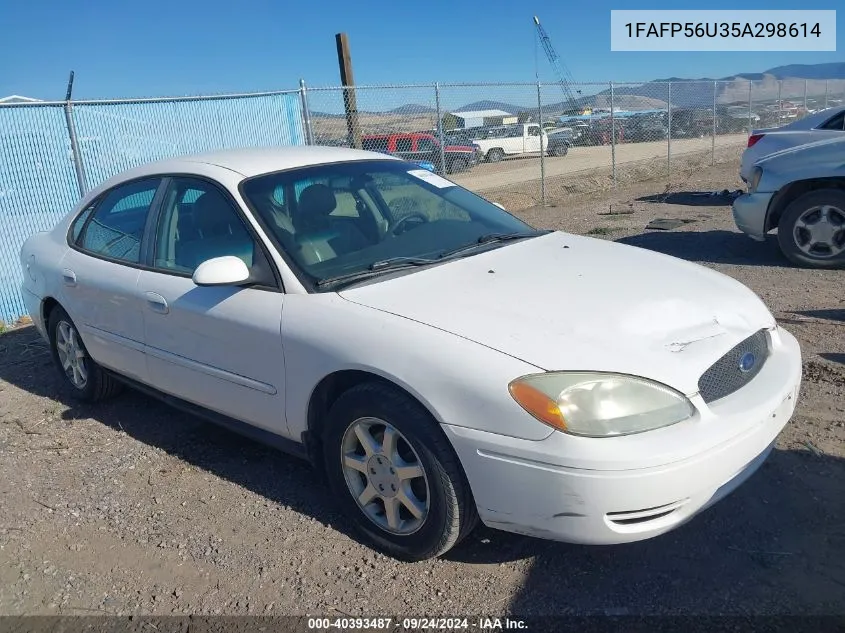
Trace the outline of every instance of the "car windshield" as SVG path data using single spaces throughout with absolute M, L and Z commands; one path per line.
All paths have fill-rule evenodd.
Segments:
M 276 241 L 316 288 L 327 289 L 325 281 L 369 271 L 391 270 L 385 263 L 442 260 L 444 256 L 460 252 L 462 257 L 510 243 L 505 237 L 528 236 L 540 233 L 494 204 L 413 163 L 387 160 L 368 160 L 326 164 L 251 177 L 241 184 L 241 192 L 253 212 L 259 216 Z

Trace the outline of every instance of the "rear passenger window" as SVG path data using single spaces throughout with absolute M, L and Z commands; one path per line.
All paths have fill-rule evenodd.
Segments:
M 408 152 L 412 151 L 412 142 L 410 138 L 397 138 L 396 141 L 396 148 L 398 152 Z
M 83 249 L 94 254 L 131 263 L 138 263 L 140 259 L 140 246 L 148 213 L 160 182 L 158 178 L 134 182 L 117 187 L 105 195 L 85 228 L 81 243 Z

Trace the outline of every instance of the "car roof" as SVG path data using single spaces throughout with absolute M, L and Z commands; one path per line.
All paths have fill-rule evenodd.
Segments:
M 101 183 L 86 193 L 79 205 L 84 206 L 104 191 L 127 181 L 145 177 L 172 174 L 206 174 L 210 169 L 221 168 L 247 178 L 262 174 L 315 165 L 364 160 L 402 160 L 395 157 L 376 152 L 339 147 L 323 146 L 283 146 L 278 147 L 226 149 L 197 154 L 174 157 L 144 164 L 122 172 Z
M 237 173 L 245 177 L 250 177 L 266 173 L 320 164 L 377 159 L 393 159 L 382 154 L 361 150 L 340 147 L 322 146 L 291 146 L 283 147 L 249 148 L 228 149 L 170 158 L 146 164 L 121 174 L 121 179 L 132 178 L 131 172 L 141 172 L 136 175 L 149 175 L 157 173 L 176 173 L 191 171 L 191 167 L 196 164 L 202 164 L 220 167 Z

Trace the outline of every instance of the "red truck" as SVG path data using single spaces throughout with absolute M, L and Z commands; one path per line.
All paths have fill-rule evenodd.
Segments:
M 440 144 L 435 136 L 429 133 L 401 133 L 366 135 L 362 136 L 362 149 L 389 154 L 411 161 L 429 162 L 435 165 L 437 171 L 442 173 Z M 476 164 L 479 159 L 479 152 L 477 146 L 447 145 L 443 146 L 443 156 L 445 160 L 445 173 L 453 173 L 463 171 Z

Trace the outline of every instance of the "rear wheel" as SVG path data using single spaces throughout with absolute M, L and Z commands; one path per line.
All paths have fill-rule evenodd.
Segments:
M 504 157 L 504 151 L 500 148 L 494 148 L 489 150 L 486 156 L 488 162 L 492 163 L 501 161 Z
M 551 148 L 551 154 L 556 157 L 566 156 L 568 152 L 568 146 L 562 143 L 556 145 Z
M 448 173 L 454 173 L 461 172 L 467 169 L 468 163 L 467 159 L 461 158 L 455 158 L 448 167 Z
M 826 189 L 809 192 L 801 196 L 788 205 L 780 219 L 778 226 L 778 239 L 781 250 L 788 259 L 798 265 L 819 268 L 833 268 L 845 266 L 845 192 L 835 189 Z
M 66 384 L 69 385 L 75 397 L 85 401 L 94 402 L 108 398 L 119 392 L 122 385 L 99 366 L 89 355 L 75 325 L 63 308 L 57 307 L 51 311 L 48 323 L 48 329 L 53 359 Z
M 439 556 L 453 547 L 476 526 L 478 519 L 468 484 L 456 456 L 439 426 L 421 405 L 398 389 L 380 383 L 366 383 L 354 387 L 339 397 L 329 412 L 323 439 L 326 473 L 334 495 L 359 532 L 376 548 L 402 560 L 417 561 Z

